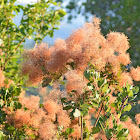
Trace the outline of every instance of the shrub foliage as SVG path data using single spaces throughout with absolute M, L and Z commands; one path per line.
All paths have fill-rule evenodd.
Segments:
M 15 5 L 16 0 L 12 1 L 3 0 L 0 2 L 3 13 L 0 27 L 2 30 L 1 34 L 0 53 L 1 64 L 0 75 L 0 116 L 1 127 L 0 134 L 0 139 L 38 139 L 42 140 L 53 139 L 105 139 L 109 140 L 113 139 L 122 140 L 128 139 L 131 140 L 135 140 L 139 139 L 139 114 L 136 115 L 135 124 L 126 113 L 130 111 L 137 95 L 139 88 L 133 85 L 133 81 L 140 81 L 140 67 L 135 68 L 130 67 L 131 61 L 127 51 L 129 48 L 129 43 L 127 38 L 124 34 L 116 32 L 111 32 L 105 36 L 102 35 L 100 31 L 100 19 L 95 17 L 91 23 L 87 23 L 81 28 L 73 32 L 66 40 L 58 39 L 53 46 L 49 48 L 47 44 L 41 43 L 32 50 L 28 50 L 23 53 L 23 60 L 21 68 L 22 77 L 20 78 L 17 70 L 19 70 L 19 63 L 16 62 L 20 56 L 22 49 L 21 43 L 27 38 L 33 38 L 37 45 L 47 35 L 52 36 L 57 23 L 65 13 L 62 9 L 58 9 L 54 10 L 54 6 L 58 5 L 53 1 L 48 1 L 42 0 L 38 3 L 25 6 Z M 40 96 L 33 96 L 27 97 L 21 87 L 26 84 L 27 85 L 41 85 L 40 92 Z M 11 21 L 14 16 L 13 11 L 19 12 L 21 8 L 23 11 L 23 16 L 19 26 L 16 25 Z M 28 80 L 23 80 L 24 75 L 28 75 Z M 50 91 L 48 91 L 48 87 L 52 87 Z
M 24 75 L 28 74 L 28 83 L 35 85 L 42 84 L 45 90 L 47 86 L 52 86 L 52 90 L 46 94 L 42 91 L 43 102 L 40 107 L 39 104 L 35 106 L 36 101 L 38 97 L 31 96 L 29 100 L 26 97 L 22 96 L 21 100 L 22 108 L 22 112 L 26 112 L 20 114 L 29 115 L 28 120 L 23 119 L 22 122 L 18 122 L 21 128 L 26 125 L 29 126 L 25 129 L 26 133 L 31 126 L 33 136 L 42 139 L 100 139 L 115 139 L 119 140 L 124 139 L 138 139 L 139 137 L 138 117 L 136 117 L 136 124 L 124 113 L 130 111 L 133 104 L 135 104 L 134 100 L 140 88 L 133 86 L 133 81 L 140 81 L 140 68 L 130 68 L 131 61 L 127 51 L 129 48 L 129 43 L 127 38 L 124 34 L 116 32 L 111 32 L 104 37 L 100 31 L 100 19 L 95 17 L 91 23 L 87 23 L 81 28 L 72 33 L 66 40 L 58 39 L 53 46 L 49 48 L 47 44 L 41 44 L 36 48 L 24 52 L 24 61 L 22 65 L 22 72 Z M 19 121 L 20 116 L 14 115 L 16 117 L 10 118 L 16 122 L 13 124 L 17 125 L 17 121 Z M 35 115 L 38 116 L 37 125 L 33 125 L 33 119 Z M 42 114 L 37 112 L 42 111 Z M 17 113 L 21 112 L 19 109 Z M 25 108 L 29 108 L 26 111 Z

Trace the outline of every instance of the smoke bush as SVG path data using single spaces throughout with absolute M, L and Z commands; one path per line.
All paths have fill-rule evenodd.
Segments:
M 7 116 L 7 121 L 14 124 L 18 129 L 24 129 L 31 139 L 35 138 L 44 140 L 51 139 L 94 139 L 123 140 L 127 139 L 132 140 L 139 140 L 140 131 L 138 126 L 139 122 L 138 113 L 136 116 L 136 124 L 134 124 L 130 118 L 125 113 L 126 111 L 130 111 L 135 97 L 138 92 L 138 87 L 133 86 L 133 81 L 140 81 L 140 71 L 139 67 L 130 69 L 128 66 L 132 63 L 127 52 L 130 46 L 127 38 L 123 33 L 111 32 L 105 36 L 102 35 L 100 31 L 100 19 L 95 17 L 91 23 L 87 23 L 81 28 L 73 32 L 66 40 L 58 39 L 53 46 L 49 48 L 47 44 L 42 43 L 35 48 L 34 49 L 25 51 L 23 55 L 24 59 L 22 66 L 22 74 L 24 75 L 28 74 L 28 84 L 36 85 L 40 84 L 44 87 L 50 85 L 54 88 L 48 95 L 42 94 L 43 98 L 43 104 L 39 105 L 39 97 L 31 96 L 29 100 L 27 97 L 21 96 L 20 101 L 22 105 L 22 108 L 13 112 Z M 64 87 L 62 92 L 61 86 Z

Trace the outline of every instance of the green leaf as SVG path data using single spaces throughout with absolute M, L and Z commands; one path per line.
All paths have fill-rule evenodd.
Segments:
M 92 134 L 96 134 L 100 132 L 100 127 L 98 125 L 97 127 L 93 127 L 92 130 Z
M 0 45 L 4 44 L 3 43 L 3 40 L 1 38 L 0 40 Z
M 69 135 L 70 134 L 74 132 L 74 129 L 70 128 L 67 128 L 66 131 Z
M 121 137 L 116 140 L 126 140 L 126 138 L 125 137 Z
M 98 82 L 98 87 L 100 87 L 105 83 L 107 82 L 106 79 L 104 79 L 100 78 Z
M 13 100 L 10 104 L 10 108 L 12 108 L 13 110 L 14 106 L 14 102 Z
M 70 91 L 76 93 L 78 92 L 75 90 Z
M 133 91 L 131 89 L 128 93 L 128 96 L 131 97 L 133 96 Z
M 21 28 L 20 31 L 24 37 L 25 35 L 26 37 L 25 30 L 24 28 Z
M 29 134 L 29 136 L 33 139 L 35 139 L 37 137 L 33 134 Z
M 93 99 L 92 104 L 96 107 L 98 107 L 99 104 L 95 101 Z
M 87 110 L 89 107 L 90 106 L 86 103 L 85 103 L 81 105 L 80 106 L 82 110 Z
M 66 13 L 63 9 L 60 9 L 59 12 L 60 17 L 62 17 L 67 14 Z
M 104 93 L 107 92 L 108 88 L 109 85 L 107 84 L 105 84 L 102 89 L 103 94 Z
M 4 82 L 6 85 L 10 82 L 9 81 L 8 79 L 5 79 Z
M 100 73 L 96 71 L 94 72 L 94 76 L 96 79 L 100 78 Z
M 0 130 L 0 139 L 2 140 L 2 139 L 3 137 L 3 140 L 6 135 Z
M 112 137 L 112 129 L 105 129 L 105 134 L 108 140 L 109 139 Z
M 99 120 L 100 125 L 102 129 L 104 132 L 105 134 L 105 128 L 102 122 L 102 121 Z
M 89 105 L 86 103 L 85 103 L 81 105 L 80 104 L 81 110 L 82 115 L 86 116 L 88 113 Z
M 73 107 L 69 105 L 70 106 L 66 106 L 62 108 L 65 110 L 69 110 Z
M 128 98 L 127 98 L 124 103 L 124 105 L 126 105 L 128 101 Z
M 14 131 L 16 129 L 12 126 L 9 126 L 7 129 L 10 131 Z
M 61 101 L 62 103 L 66 103 L 67 98 L 61 98 Z
M 65 82 L 60 80 L 59 79 L 59 83 L 62 85 L 65 85 Z
M 84 110 L 80 112 L 82 113 L 81 114 L 84 116 L 86 116 L 88 114 L 88 110 Z
M 0 106 L 1 108 L 4 104 L 4 102 L 1 98 L 0 100 Z
M 126 121 L 128 120 L 129 116 L 127 115 L 123 116 L 120 118 L 120 120 L 125 122 Z
M 117 135 L 117 138 L 122 137 L 126 137 L 128 135 L 129 131 L 128 129 L 124 128 L 120 131 L 119 132 Z
M 22 106 L 23 105 L 19 102 L 16 102 L 14 103 L 15 109 L 20 109 Z
M 43 104 L 39 104 L 39 107 L 42 108 L 45 106 Z
M 111 114 L 113 123 L 113 126 L 116 126 L 116 122 L 115 117 L 113 114 Z
M 85 78 L 89 80 L 91 76 L 90 70 L 86 70 L 84 74 Z
M 139 92 L 139 88 L 140 87 L 136 86 L 135 87 L 134 86 L 132 90 L 134 94 L 137 94 Z
M 93 89 L 93 85 L 90 83 L 87 84 L 87 85 L 90 91 L 91 90 Z
M 123 127 L 123 125 L 121 124 L 117 127 L 118 131 L 120 131 Z
M 120 118 L 122 114 L 121 111 L 118 111 L 118 118 Z
M 111 103 L 111 107 L 116 107 L 115 103 Z
M 124 112 L 127 111 L 129 112 L 131 110 L 132 106 L 129 104 L 125 106 L 123 110 Z
M 14 95 L 14 96 L 18 96 L 21 92 L 21 88 L 17 88 L 19 87 L 15 88 Z

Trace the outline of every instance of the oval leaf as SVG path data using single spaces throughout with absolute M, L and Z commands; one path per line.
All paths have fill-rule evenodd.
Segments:
M 123 121 L 127 121 L 129 117 L 128 115 L 124 115 L 126 116 L 122 116 L 120 120 Z
M 108 88 L 108 84 L 107 84 L 103 86 L 102 91 L 103 93 L 107 92 Z
M 92 130 L 92 134 L 96 134 L 100 132 L 100 127 L 93 127 Z
M 132 107 L 129 103 L 128 105 L 124 107 L 123 111 L 125 112 L 126 111 L 130 111 Z

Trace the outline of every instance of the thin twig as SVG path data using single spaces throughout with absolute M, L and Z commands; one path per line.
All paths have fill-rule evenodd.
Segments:
M 5 66 L 9 60 L 13 55 L 12 53 L 5 61 L 5 62 L 2 68 L 4 71 L 5 67 Z M 25 36 L 19 43 L 15 49 L 14 51 L 18 51 L 16 50 L 20 47 L 21 43 L 25 40 Z
M 83 114 L 81 117 L 81 140 L 83 140 Z M 83 102 L 84 100 L 84 94 L 82 94 Z M 84 76 L 83 79 L 84 81 Z
M 95 128 L 97 124 L 100 117 L 101 112 L 103 108 L 103 103 L 101 103 L 101 106 L 100 111 L 97 118 L 95 123 L 94 126 Z
M 83 114 L 81 117 L 81 140 L 83 140 Z
M 124 99 L 121 106 L 121 112 L 124 106 L 125 101 L 127 100 L 128 96 L 125 98 Z

